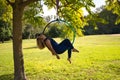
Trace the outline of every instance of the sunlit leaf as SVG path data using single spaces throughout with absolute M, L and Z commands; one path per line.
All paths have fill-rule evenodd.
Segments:
M 120 22 L 120 16 L 118 17 L 117 18 L 115 24 L 119 24 Z

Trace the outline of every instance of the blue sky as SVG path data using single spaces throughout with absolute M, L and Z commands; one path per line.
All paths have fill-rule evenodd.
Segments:
M 44 13 L 43 16 L 54 15 L 56 15 L 56 10 L 53 8 L 49 10 L 48 10 L 46 6 L 43 6 Z M 97 8 L 101 6 L 101 5 L 105 5 L 105 0 L 93 0 L 93 1 L 95 4 L 95 8 L 91 8 L 93 12 L 96 8 Z M 84 15 L 87 15 L 88 14 L 84 9 Z
M 103 5 L 105 5 L 105 0 L 93 0 L 93 1 L 95 5 L 95 7 L 90 9 L 93 11 L 95 11 L 95 9 L 101 7 Z M 84 10 L 84 15 L 87 15 L 88 14 L 86 10 Z
M 101 6 L 101 5 L 105 5 L 105 0 L 93 0 L 97 8 Z

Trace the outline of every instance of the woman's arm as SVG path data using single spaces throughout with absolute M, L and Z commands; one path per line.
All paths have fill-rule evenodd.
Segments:
M 48 38 L 45 42 L 46 46 L 51 52 L 53 55 L 56 55 L 57 59 L 61 59 L 60 58 L 57 54 L 53 48 L 49 39 Z

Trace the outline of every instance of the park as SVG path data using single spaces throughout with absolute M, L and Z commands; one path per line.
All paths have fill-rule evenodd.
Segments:
M 120 11 L 120 0 L 105 0 L 105 4 L 93 11 L 90 9 L 96 6 L 94 2 L 96 0 L 2 0 L 0 3 L 0 61 L 0 80 L 120 80 Z M 45 16 L 41 16 L 42 13 L 44 13 L 43 6 L 47 6 L 48 9 L 55 9 L 55 15 Z M 63 46 L 59 48 L 58 46 L 54 47 L 54 40 L 59 43 L 67 40 Z M 84 15 L 83 7 L 89 14 Z M 71 46 L 66 47 L 68 44 L 68 40 Z M 61 49 L 65 50 L 60 52 Z M 44 34 L 46 36 L 40 36 Z

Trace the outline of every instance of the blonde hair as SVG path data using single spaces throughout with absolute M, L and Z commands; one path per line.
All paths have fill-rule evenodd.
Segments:
M 45 48 L 45 45 L 40 38 L 37 38 L 37 45 L 39 49 L 41 49 Z

